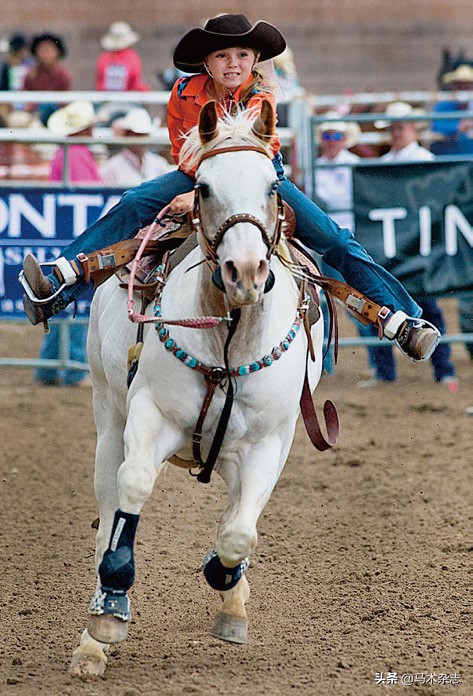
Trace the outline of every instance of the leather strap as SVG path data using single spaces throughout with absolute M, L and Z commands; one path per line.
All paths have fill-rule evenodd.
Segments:
M 327 293 L 338 299 L 353 316 L 364 325 L 371 323 L 378 327 L 378 335 L 380 339 L 383 337 L 383 322 L 389 316 L 390 311 L 387 307 L 378 305 L 363 294 L 345 283 L 328 277 L 315 275 L 308 272 L 309 281 L 322 287 Z M 307 253 L 294 238 L 288 241 L 299 252 L 305 254 Z
M 300 400 L 300 404 L 301 412 L 308 436 L 316 449 L 320 451 L 324 451 L 336 445 L 339 433 L 339 420 L 337 411 L 335 406 L 331 401 L 327 400 L 324 405 L 324 417 L 328 438 L 326 439 L 322 432 L 314 405 L 309 385 L 307 367 L 307 360 L 302 393 Z

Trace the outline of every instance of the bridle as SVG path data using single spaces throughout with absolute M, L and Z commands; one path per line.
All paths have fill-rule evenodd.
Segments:
M 200 234 L 205 246 L 205 255 L 207 260 L 217 268 L 220 266 L 217 254 L 217 248 L 221 243 L 226 232 L 235 225 L 243 222 L 252 224 L 259 229 L 265 244 L 268 250 L 266 256 L 268 260 L 275 252 L 281 238 L 282 226 L 285 220 L 285 212 L 280 194 L 277 194 L 277 218 L 275 228 L 272 234 L 260 219 L 248 213 L 241 213 L 230 216 L 218 228 L 214 238 L 210 239 L 206 232 L 201 218 L 199 186 L 197 184 L 191 221 L 192 226 L 195 232 Z M 251 145 L 236 145 L 215 149 L 203 154 L 199 161 L 198 167 L 206 159 L 228 152 L 253 151 L 269 156 L 263 148 Z

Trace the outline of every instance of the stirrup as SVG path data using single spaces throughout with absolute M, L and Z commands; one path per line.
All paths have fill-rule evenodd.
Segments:
M 49 304 L 69 285 L 64 281 L 56 291 L 46 298 L 41 299 L 36 296 L 33 291 L 26 278 L 24 270 L 21 270 L 18 279 L 30 301 L 35 305 L 42 305 Z M 51 267 L 57 267 L 57 262 L 47 262 L 39 263 L 38 261 L 40 267 L 46 266 Z
M 408 318 L 406 322 L 416 322 L 409 328 L 418 330 L 427 329 L 431 329 L 433 333 L 431 344 L 427 349 L 425 353 L 422 357 L 415 357 L 407 352 L 405 345 L 402 345 L 402 334 L 408 327 L 402 327 L 395 339 L 395 342 L 403 354 L 409 359 L 414 362 L 422 362 L 426 361 L 430 358 L 440 342 L 441 334 L 437 327 L 430 322 L 422 318 L 418 318 L 414 319 Z

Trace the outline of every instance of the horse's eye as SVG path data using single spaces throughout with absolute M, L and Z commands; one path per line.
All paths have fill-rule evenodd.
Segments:
M 272 184 L 270 190 L 270 195 L 274 195 L 277 191 L 280 184 L 279 180 L 275 180 Z
M 201 196 L 205 199 L 209 197 L 210 195 L 210 191 L 209 186 L 205 183 L 200 183 L 198 186 Z

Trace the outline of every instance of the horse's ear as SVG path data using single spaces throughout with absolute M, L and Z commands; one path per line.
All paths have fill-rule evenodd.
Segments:
M 260 113 L 254 124 L 252 129 L 254 134 L 264 141 L 270 140 L 273 136 L 275 132 L 275 115 L 273 107 L 267 99 L 263 99 Z
M 202 107 L 199 117 L 199 134 L 202 145 L 212 140 L 217 134 L 217 124 L 218 118 L 216 105 L 216 101 L 210 101 Z

